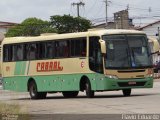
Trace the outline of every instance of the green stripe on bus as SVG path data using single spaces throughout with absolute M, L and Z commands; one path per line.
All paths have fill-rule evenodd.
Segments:
M 23 62 L 16 62 L 15 71 L 15 73 L 13 74 L 18 75 L 24 75 L 25 73 L 26 65 L 26 61 L 21 61 Z

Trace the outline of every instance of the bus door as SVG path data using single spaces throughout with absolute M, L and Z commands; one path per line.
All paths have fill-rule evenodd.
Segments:
M 95 73 L 96 71 L 95 77 L 95 81 L 97 81 L 93 84 L 96 84 L 96 91 L 98 88 L 102 88 L 103 83 L 101 79 L 103 75 L 103 61 L 101 51 L 99 40 L 99 37 L 90 37 L 89 50 L 89 64 L 90 70 L 94 71 Z

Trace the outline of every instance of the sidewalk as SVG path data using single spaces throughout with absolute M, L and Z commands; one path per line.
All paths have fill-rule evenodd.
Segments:
M 154 78 L 154 82 L 160 82 L 160 78 L 156 78 L 155 80 Z

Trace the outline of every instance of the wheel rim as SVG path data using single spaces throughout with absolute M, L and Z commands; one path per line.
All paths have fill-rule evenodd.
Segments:
M 32 85 L 31 88 L 31 96 L 35 96 L 36 92 L 36 89 L 34 85 Z
M 89 90 L 88 86 L 89 87 L 88 83 L 86 83 L 86 94 L 88 95 Z

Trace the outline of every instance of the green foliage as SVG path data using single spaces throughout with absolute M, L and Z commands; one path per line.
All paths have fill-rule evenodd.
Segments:
M 34 18 L 29 18 L 25 20 L 21 23 L 22 24 L 17 25 L 14 27 L 9 29 L 9 30 L 6 35 L 6 37 L 10 37 L 21 36 L 38 36 L 42 33 L 49 33 L 56 32 L 56 30 L 49 25 L 51 24 L 47 21 L 44 21 L 40 19 Z
M 6 34 L 6 37 L 24 36 L 38 36 L 42 33 L 57 33 L 55 32 L 61 33 L 65 33 L 80 32 L 87 31 L 90 27 L 91 29 L 91 22 L 88 20 L 81 17 L 75 17 L 68 15 L 61 16 L 57 15 L 53 16 L 51 16 L 50 21 L 51 22 L 40 20 L 42 19 L 34 18 L 28 18 L 22 22 L 22 23 L 11 28 L 9 30 Z
M 56 16 L 51 16 L 51 19 L 50 17 L 52 27 L 57 29 L 58 33 L 67 33 L 76 32 L 80 32 L 87 31 L 90 27 L 91 29 L 91 22 L 88 20 L 81 17 L 75 17 L 68 15 L 61 16 L 59 15 L 54 15 Z
M 14 26 L 14 27 L 9 29 L 5 36 L 8 37 L 21 36 L 22 32 L 22 27 L 23 26 L 18 25 Z

